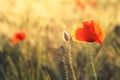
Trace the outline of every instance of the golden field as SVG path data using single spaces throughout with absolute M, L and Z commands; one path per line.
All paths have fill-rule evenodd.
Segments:
M 120 0 L 79 0 L 81 3 L 81 5 L 76 5 L 76 0 L 0 0 L 0 56 L 0 80 L 66 80 L 66 72 L 68 75 L 69 80 L 75 80 L 72 77 L 72 71 L 69 62 L 69 58 L 68 53 L 71 53 L 71 58 L 72 64 L 76 78 L 76 80 L 94 80 L 94 76 L 91 69 L 89 58 L 89 54 L 90 50 L 87 42 L 83 42 L 77 43 L 72 40 L 72 32 L 73 28 L 85 20 L 95 20 L 99 22 L 102 27 L 105 35 L 102 46 L 94 42 L 92 48 L 93 54 L 93 58 L 97 75 L 98 80 L 119 80 L 120 78 L 120 21 Z M 11 40 L 11 36 L 17 31 L 24 30 L 26 34 L 26 39 L 17 44 L 13 44 Z M 62 34 L 64 30 L 67 32 L 70 38 L 69 43 L 65 41 Z M 65 68 L 67 65 L 67 71 Z M 62 50 L 61 48 L 62 45 Z

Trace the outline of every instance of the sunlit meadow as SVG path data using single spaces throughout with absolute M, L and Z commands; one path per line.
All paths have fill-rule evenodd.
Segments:
M 120 80 L 120 0 L 0 0 L 0 80 L 97 80 Z M 89 42 L 75 42 L 73 39 L 73 33 L 74 28 L 86 20 L 91 20 L 99 22 L 100 26 L 104 32 L 104 37 L 101 45 L 93 41 L 92 47 L 89 46 Z M 94 64 L 94 70 L 91 64 L 91 59 L 88 53 L 92 53 L 92 64 Z M 95 76 L 96 72 L 96 78 Z M 94 72 L 95 69 L 95 73 Z

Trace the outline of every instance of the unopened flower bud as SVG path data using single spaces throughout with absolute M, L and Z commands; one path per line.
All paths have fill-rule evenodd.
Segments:
M 59 49 L 60 53 L 63 54 L 65 53 L 65 49 L 64 46 L 61 45 Z
M 70 38 L 67 32 L 64 31 L 63 34 L 63 39 L 68 42 L 70 39 Z

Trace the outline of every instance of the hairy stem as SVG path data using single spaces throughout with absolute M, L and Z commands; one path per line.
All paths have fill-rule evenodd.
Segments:
M 96 80 L 97 80 L 97 76 L 94 63 L 93 58 L 93 53 L 92 48 L 93 50 L 92 45 L 90 42 L 89 50 L 90 52 L 89 51 L 90 62 L 92 69 L 95 79 Z
M 68 80 L 69 80 L 68 77 L 68 68 L 67 64 L 65 60 L 65 57 L 63 55 L 62 59 L 63 57 L 63 61 L 65 72 L 65 79 Z
M 68 43 L 69 45 L 68 46 L 69 50 L 68 48 L 69 52 L 68 51 L 69 62 L 70 68 L 72 72 L 73 80 L 76 80 L 75 72 L 72 64 L 72 59 L 71 48 L 70 43 Z

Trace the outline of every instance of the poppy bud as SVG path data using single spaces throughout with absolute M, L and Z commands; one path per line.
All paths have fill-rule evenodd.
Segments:
M 60 52 L 60 54 L 64 54 L 65 53 L 65 49 L 64 46 L 60 46 L 59 50 Z
M 64 31 L 63 34 L 63 39 L 68 42 L 70 39 L 70 38 L 67 32 Z

